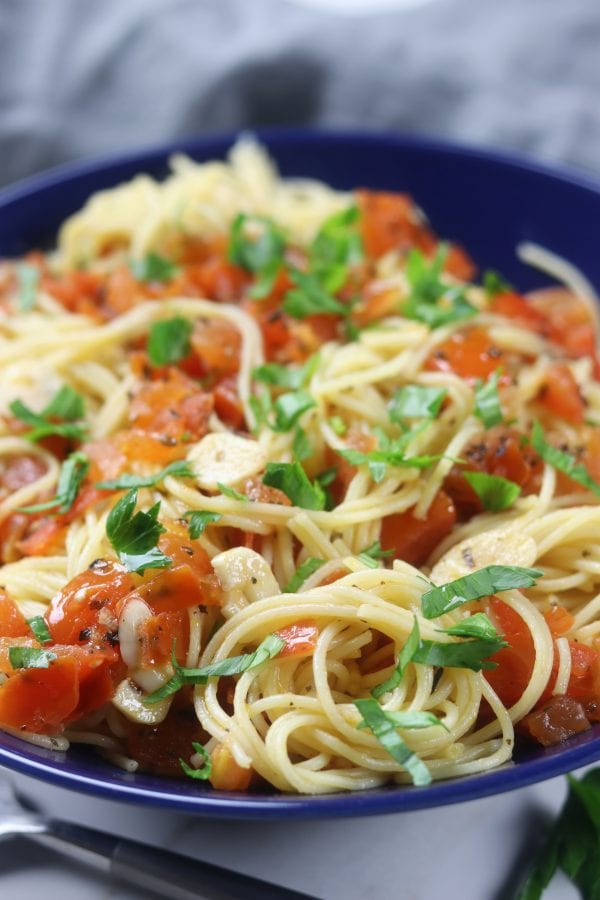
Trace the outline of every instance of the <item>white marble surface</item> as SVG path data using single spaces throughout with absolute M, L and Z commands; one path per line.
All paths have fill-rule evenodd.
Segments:
M 86 797 L 10 774 L 20 789 L 53 815 L 168 848 L 300 890 L 326 900 L 430 900 L 437 897 L 465 900 L 511 900 L 515 895 L 515 875 L 522 872 L 528 850 L 547 817 L 556 814 L 565 793 L 565 779 L 557 779 L 511 793 L 435 810 L 361 819 L 265 823 L 204 820 Z M 142 892 L 110 882 L 24 841 L 0 844 L 0 898 L 13 897 L 19 900 L 83 900 L 142 900 Z M 579 895 L 565 879 L 557 876 L 544 900 L 574 900 Z M 199 884 L 198 898 L 204 897 Z

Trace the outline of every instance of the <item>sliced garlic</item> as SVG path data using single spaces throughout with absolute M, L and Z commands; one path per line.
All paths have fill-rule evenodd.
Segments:
M 118 634 L 121 657 L 130 669 L 139 666 L 141 654 L 141 647 L 139 633 L 139 626 L 153 615 L 149 606 L 139 598 L 133 597 L 124 606 L 119 619 Z
M 264 558 L 254 551 L 243 547 L 236 547 L 219 554 L 212 559 L 213 568 L 221 584 L 224 593 L 223 614 L 228 618 L 251 603 L 261 599 L 279 594 L 280 588 L 269 565 Z
M 122 712 L 125 717 L 133 722 L 151 725 L 160 723 L 166 718 L 172 701 L 172 697 L 150 704 L 144 703 L 144 696 L 129 679 L 125 678 L 118 686 L 112 700 L 113 705 Z
M 520 534 L 512 527 L 510 531 L 504 528 L 484 532 L 464 540 L 453 547 L 440 559 L 431 572 L 431 580 L 438 585 L 448 582 L 489 565 L 500 565 L 532 567 L 537 557 L 537 546 L 535 540 L 531 537 Z
M 218 482 L 229 486 L 239 485 L 264 469 L 266 462 L 266 453 L 256 441 L 228 433 L 210 433 L 191 449 L 188 458 L 196 475 L 199 486 L 206 490 L 218 490 Z

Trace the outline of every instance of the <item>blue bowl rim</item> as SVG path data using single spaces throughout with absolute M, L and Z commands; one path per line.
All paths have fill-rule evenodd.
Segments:
M 490 772 L 435 783 L 426 788 L 392 786 L 363 792 L 303 796 L 287 794 L 247 794 L 206 791 L 186 794 L 168 790 L 169 780 L 164 778 L 164 788 L 144 787 L 135 783 L 135 776 L 122 776 L 113 783 L 102 775 L 89 775 L 67 759 L 67 769 L 58 764 L 58 756 L 48 761 L 32 746 L 17 739 L 18 749 L 0 745 L 0 764 L 20 773 L 65 788 L 110 800 L 124 801 L 210 817 L 253 819 L 347 817 L 412 811 L 483 798 L 549 779 L 597 761 L 600 757 L 600 731 L 599 727 L 564 747 L 538 753 L 534 758 L 508 764 Z M 600 180 L 593 175 L 567 166 L 544 163 L 521 154 L 397 131 L 307 128 L 254 128 L 249 132 L 275 151 L 277 147 L 325 142 L 367 145 L 386 144 L 399 148 L 472 159 L 510 168 L 600 194 Z M 145 164 L 176 152 L 199 153 L 217 146 L 230 146 L 245 129 L 192 136 L 115 154 L 108 154 L 64 163 L 0 189 L 0 210 L 39 192 L 116 167 L 136 164 L 141 172 Z

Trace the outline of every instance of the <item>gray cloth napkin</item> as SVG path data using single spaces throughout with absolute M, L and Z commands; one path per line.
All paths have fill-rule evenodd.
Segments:
M 600 169 L 600 0 L 433 0 L 411 8 L 356 16 L 321 12 L 290 0 L 0 0 L 0 182 L 5 183 L 64 160 L 124 149 L 181 136 L 242 127 L 299 124 L 393 128 L 524 150 L 540 157 L 563 160 L 596 170 Z

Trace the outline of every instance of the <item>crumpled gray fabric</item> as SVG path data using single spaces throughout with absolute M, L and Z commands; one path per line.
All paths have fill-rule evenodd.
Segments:
M 59 162 L 217 130 L 293 124 L 387 128 L 452 137 L 467 142 L 522 150 L 545 159 L 561 160 L 598 171 L 600 163 L 600 0 L 436 0 L 415 8 L 356 17 L 320 12 L 288 0 L 0 0 L 0 183 L 6 183 Z

